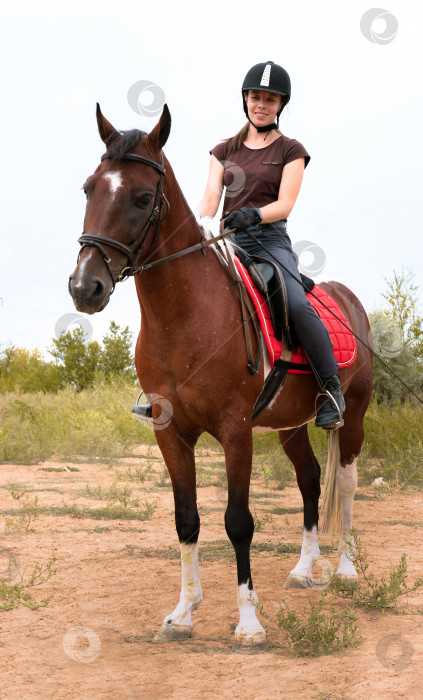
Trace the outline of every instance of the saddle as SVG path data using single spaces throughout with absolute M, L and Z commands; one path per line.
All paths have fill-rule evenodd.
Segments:
M 235 266 L 252 301 L 261 326 L 272 369 L 267 377 L 262 391 L 255 404 L 252 417 L 253 421 L 269 405 L 285 379 L 287 373 L 312 373 L 322 394 L 323 392 L 322 380 L 311 360 L 300 347 L 293 328 L 289 326 L 289 308 L 285 284 L 281 272 L 275 264 L 260 256 L 250 256 L 236 245 Z M 355 361 L 357 350 L 355 340 L 342 311 L 332 297 L 322 288 L 316 285 L 313 280 L 301 274 L 301 281 L 306 290 L 311 305 L 328 329 L 334 349 L 335 358 L 339 367 L 347 367 Z
M 256 288 L 261 292 L 269 309 L 275 337 L 279 342 L 285 338 L 287 349 L 296 352 L 298 345 L 298 341 L 294 331 L 289 324 L 289 306 L 285 282 L 280 270 L 276 264 L 260 256 L 251 256 L 236 245 L 236 253 L 237 257 L 248 272 Z M 312 279 L 300 273 L 302 283 L 309 293 L 316 286 Z

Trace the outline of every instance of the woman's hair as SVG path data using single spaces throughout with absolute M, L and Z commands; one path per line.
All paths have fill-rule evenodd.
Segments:
M 237 134 L 225 140 L 228 145 L 230 151 L 235 151 L 239 150 L 246 139 L 248 134 L 250 124 L 248 121 L 241 129 Z
M 248 121 L 235 135 L 225 140 L 228 144 L 229 150 L 234 151 L 239 150 L 246 139 L 248 134 L 250 124 Z M 282 111 L 288 101 L 285 98 L 281 96 L 281 103 Z M 281 133 L 279 129 L 275 130 L 279 133 Z

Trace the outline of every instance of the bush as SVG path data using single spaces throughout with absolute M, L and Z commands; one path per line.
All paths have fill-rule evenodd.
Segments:
M 386 405 L 379 405 L 374 400 L 370 405 L 364 420 L 365 439 L 361 459 L 362 463 L 372 463 L 377 465 L 377 476 L 383 476 L 385 480 L 393 482 L 402 488 L 412 485 L 422 486 L 423 479 L 423 407 L 417 406 L 410 400 L 391 409 Z M 372 481 L 376 475 L 373 471 L 367 474 L 367 481 Z M 364 474 L 361 470 L 361 479 Z
M 309 657 L 334 653 L 358 646 L 363 640 L 358 634 L 357 617 L 350 606 L 339 612 L 334 612 L 332 607 L 326 614 L 323 610 L 326 601 L 327 591 L 323 591 L 319 602 L 315 606 L 309 599 L 309 613 L 304 607 L 303 616 L 299 615 L 285 603 L 281 603 L 276 617 L 276 621 L 282 641 L 281 645 L 289 649 L 294 656 L 309 656 Z M 258 606 L 259 611 L 270 621 L 276 622 L 263 612 L 263 608 Z
M 389 581 L 386 580 L 384 573 L 379 580 L 374 574 L 368 572 L 367 550 L 358 536 L 356 530 L 352 528 L 347 542 L 349 549 L 353 551 L 355 543 L 355 553 L 352 558 L 354 565 L 362 575 L 363 581 L 351 582 L 344 583 L 339 575 L 333 576 L 331 580 L 331 591 L 343 598 L 349 599 L 354 607 L 362 607 L 368 610 L 378 610 L 382 612 L 389 608 L 392 612 L 398 612 L 397 606 L 399 597 L 414 592 L 423 585 L 423 577 L 418 578 L 410 588 L 407 584 L 408 573 L 407 556 L 404 552 L 397 566 L 390 565 Z
M 41 393 L 29 394 L 14 392 L 0 397 L 0 462 L 11 462 L 25 464 L 36 463 L 54 456 L 68 460 L 79 458 L 98 459 L 106 461 L 126 455 L 138 444 L 155 444 L 154 430 L 142 426 L 131 414 L 130 409 L 135 401 L 134 386 L 122 380 L 116 379 L 108 382 L 99 382 L 93 388 L 80 392 L 67 388 L 54 395 Z

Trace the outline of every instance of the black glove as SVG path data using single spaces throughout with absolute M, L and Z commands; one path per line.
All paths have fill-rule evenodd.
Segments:
M 259 209 L 242 207 L 240 210 L 229 213 L 227 212 L 224 216 L 224 229 L 235 229 L 238 231 L 246 231 L 249 227 L 260 223 L 262 219 Z

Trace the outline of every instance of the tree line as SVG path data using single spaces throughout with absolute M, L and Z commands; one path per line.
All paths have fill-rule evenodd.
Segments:
M 53 344 L 49 351 L 54 360 L 50 362 L 44 359 L 39 350 L 29 350 L 11 345 L 4 348 L 0 353 L 0 393 L 18 390 L 25 392 L 50 392 L 55 393 L 68 386 L 80 391 L 91 387 L 99 380 L 106 380 L 118 376 L 130 382 L 136 382 L 136 375 L 132 350 L 132 334 L 127 326 L 122 329 L 112 320 L 108 332 L 103 337 L 101 344 L 96 341 L 87 341 L 83 329 L 79 326 L 62 333 L 59 337 L 52 340 Z

